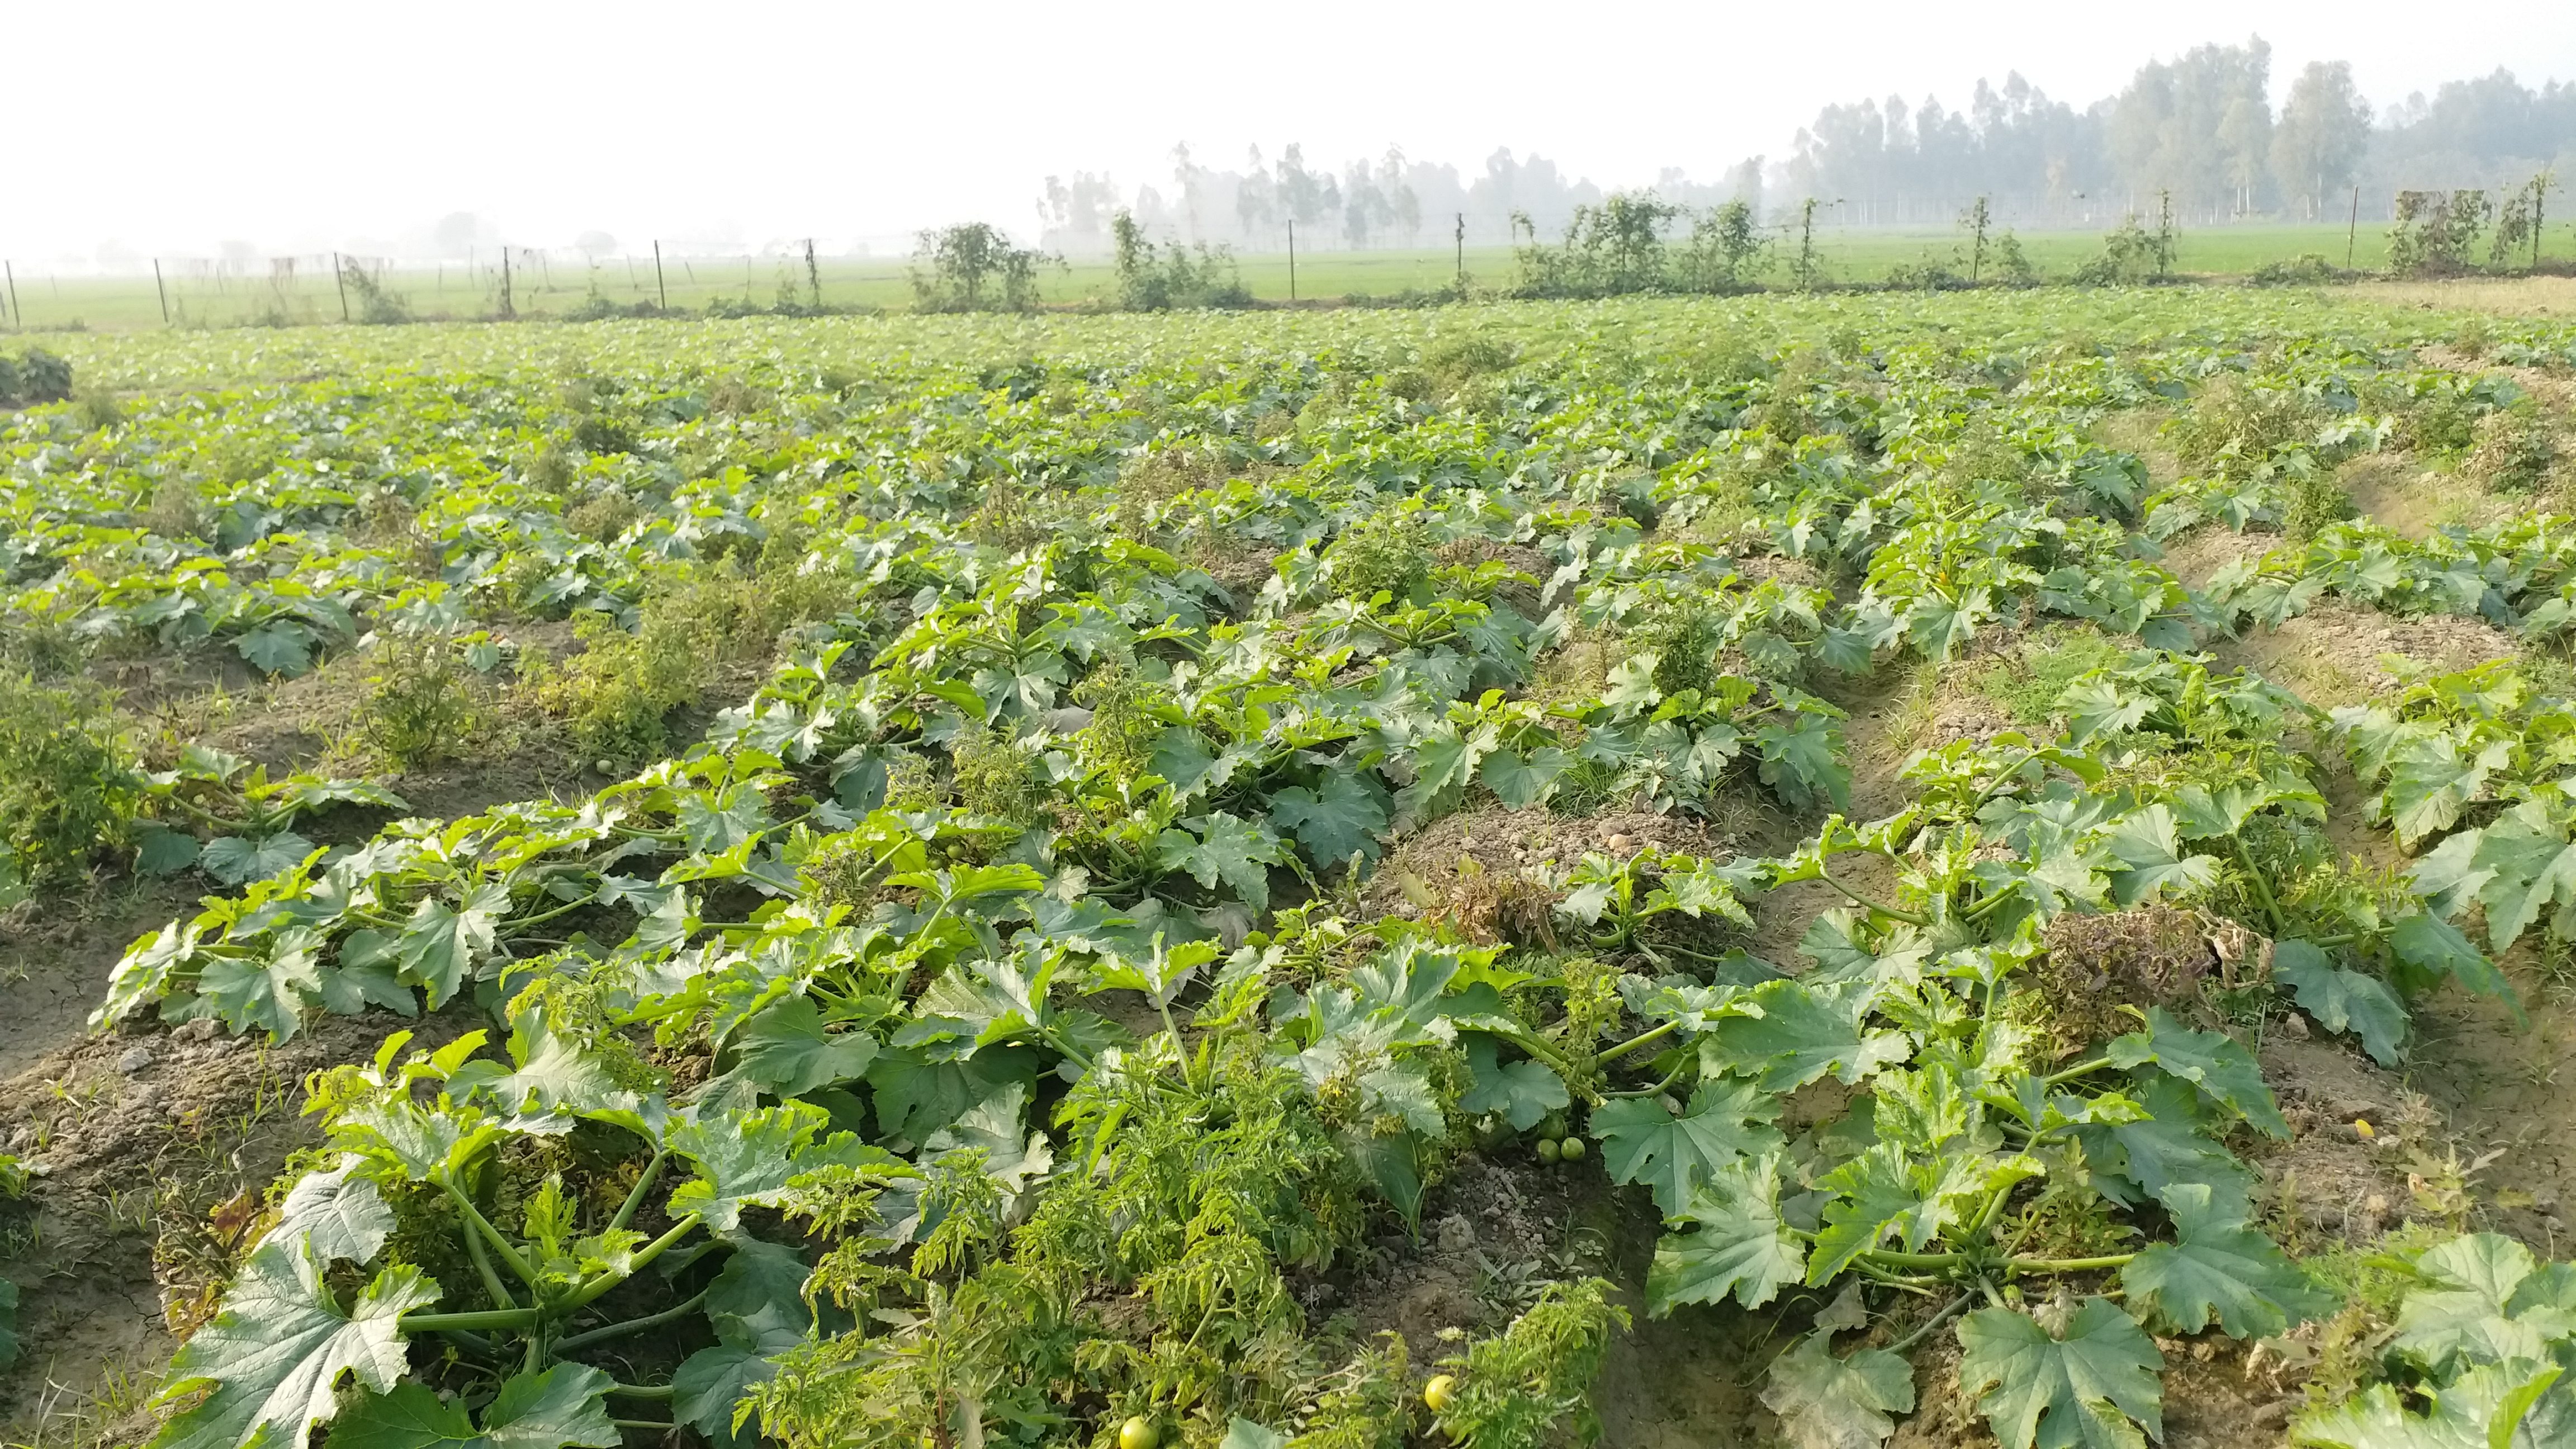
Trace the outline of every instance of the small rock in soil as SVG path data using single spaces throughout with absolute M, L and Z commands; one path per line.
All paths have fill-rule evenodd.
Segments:
M 127 1050 L 118 1060 L 117 1067 L 120 1072 L 130 1076 L 148 1069 L 154 1063 L 154 1055 L 148 1047 L 138 1045 Z

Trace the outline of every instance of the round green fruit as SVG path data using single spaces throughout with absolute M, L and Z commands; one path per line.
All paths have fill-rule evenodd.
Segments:
M 1564 1161 L 1579 1161 L 1585 1156 L 1586 1145 L 1583 1139 L 1569 1135 L 1560 1142 L 1560 1155 Z
M 1455 1400 L 1456 1382 L 1454 1376 L 1444 1374 L 1432 1378 L 1425 1387 L 1423 1394 L 1424 1403 L 1435 1413 L 1445 1412 Z
M 1159 1434 L 1152 1422 L 1140 1415 L 1128 1419 L 1121 1428 L 1118 1438 L 1119 1449 L 1157 1449 Z
M 1541 1163 L 1554 1164 L 1560 1160 L 1561 1148 L 1557 1139 L 1549 1138 L 1541 1138 L 1536 1145 L 1536 1154 Z

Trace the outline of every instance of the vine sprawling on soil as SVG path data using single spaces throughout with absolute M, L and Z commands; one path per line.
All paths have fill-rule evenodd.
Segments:
M 793 1445 L 1531 1446 L 1600 1435 L 1604 1365 L 1657 1322 L 1740 1343 L 1768 1423 L 1802 1447 L 1985 1428 L 2008 1449 L 2163 1438 L 2167 1379 L 2223 1352 L 2305 1378 L 2292 1436 L 2330 1445 L 2556 1442 L 2576 1420 L 2576 1272 L 2499 1233 L 2420 1124 L 2327 1124 L 2410 1153 L 2415 1223 L 2312 1239 L 2286 1162 L 2317 1113 L 2277 1092 L 2267 1040 L 2308 1033 L 2397 1070 L 2446 985 L 2524 1011 L 2514 977 L 2576 945 L 2576 523 L 2550 510 L 2569 330 L 2478 331 L 2488 367 L 2434 355 L 2428 319 L 2293 294 L 2107 292 L 2058 296 L 1462 308 L 1414 315 L 599 326 L 77 342 L 84 396 L 0 419 L 1 899 L 27 919 L 130 880 L 211 892 L 122 951 L 90 1024 L 143 1042 L 247 1036 L 283 1050 L 336 1016 L 373 1023 L 381 1048 L 307 1077 L 300 1149 L 160 1263 L 177 1353 L 151 1407 L 155 1449 L 612 1445 L 662 1432 Z M 2366 691 L 2251 665 L 2241 645 L 2326 606 L 2476 622 L 2500 647 Z M 325 749 L 247 743 L 104 688 L 136 661 L 317 703 Z M 2395 453 L 2542 503 L 2411 530 L 2357 515 L 2340 477 Z M 1472 1186 L 1642 1228 L 1634 1246 L 1484 1254 Z M 1426 1334 L 1389 1307 L 1427 1242 L 1478 1262 L 1477 1302 Z M 28 1129 L 0 1161 L 0 1195 L 42 1197 L 64 1143 Z M 481 754 L 544 760 L 544 789 L 457 788 Z M 1985 725 L 1944 726 L 1938 701 L 1976 695 Z M 0 1364 L 23 1352 L 0 1279 Z M 2509 424 L 2511 476 L 2477 461 Z

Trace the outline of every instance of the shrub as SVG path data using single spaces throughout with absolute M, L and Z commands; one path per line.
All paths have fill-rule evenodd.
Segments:
M 380 640 L 375 649 L 376 672 L 369 677 L 360 717 L 360 730 L 369 743 L 402 768 L 409 769 L 441 759 L 458 757 L 480 720 L 469 673 L 453 641 L 443 637 L 396 637 Z
M 68 877 L 85 868 L 99 853 L 125 843 L 141 785 L 125 763 L 121 743 L 97 696 L 87 689 L 45 687 L 24 674 L 0 677 L 0 850 L 0 901 L 48 880 Z
M 1130 311 L 1161 311 L 1176 308 L 1244 308 L 1253 300 L 1236 273 L 1230 250 L 1201 244 L 1193 250 L 1176 243 L 1164 249 L 1146 239 L 1143 228 L 1123 209 L 1112 220 L 1120 308 Z
M 2172 235 L 2169 229 L 2149 234 L 2134 214 L 2126 217 L 2118 228 L 2105 235 L 2102 250 L 2076 267 L 2072 279 L 2082 285 L 2136 285 L 2164 279 L 2171 267 Z
M 2520 493 L 2535 492 L 2545 483 L 2557 458 L 2557 443 L 2545 419 L 2525 412 L 2506 410 L 2489 413 L 2475 424 L 2474 443 L 2465 461 L 2470 472 L 2501 492 Z
M 1418 514 L 1389 510 L 1368 518 L 1346 532 L 1332 544 L 1323 556 L 1336 594 L 1363 601 L 1384 590 L 1402 601 L 1428 578 L 1432 563 L 1427 522 Z
M 2178 456 L 2187 467 L 2219 468 L 2227 458 L 2260 460 L 2279 448 L 2312 438 L 2318 422 L 2315 404 L 2294 390 L 2251 386 L 2234 376 L 2223 376 L 2211 382 L 2168 428 Z
M 2352 282 L 2359 275 L 2334 266 L 2320 253 L 2303 253 L 2287 261 L 2277 260 L 2261 264 L 2249 275 L 2249 285 L 2258 286 L 2325 285 Z
M 381 280 L 353 259 L 344 259 L 341 264 L 340 283 L 354 303 L 355 320 L 365 325 L 393 325 L 409 323 L 414 320 L 407 302 L 404 298 L 385 289 Z
M 15 358 L 0 353 L 0 407 L 20 407 L 67 400 L 72 394 L 72 372 L 68 363 L 46 350 L 31 347 Z
M 1015 248 L 1004 233 L 986 223 L 977 222 L 918 232 L 910 272 L 918 310 L 927 312 L 1034 311 L 1038 303 L 1036 281 L 1040 267 L 1050 263 L 1062 268 L 1062 260 L 1032 249 Z
M 2388 236 L 2389 270 L 2401 276 L 2453 276 L 2468 270 L 2470 248 L 2493 210 L 2484 190 L 2465 189 L 2453 191 L 2400 191 L 2396 198 L 2394 220 Z

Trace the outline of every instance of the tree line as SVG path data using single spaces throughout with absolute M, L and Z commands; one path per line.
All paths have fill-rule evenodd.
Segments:
M 1998 87 L 1980 78 L 1964 108 L 1894 96 L 1831 104 L 1795 133 L 1786 157 L 1749 156 L 1709 181 L 1666 168 L 1651 188 L 1659 201 L 1700 213 L 1734 200 L 1776 226 L 1816 199 L 1832 224 L 1946 223 L 1971 199 L 1986 198 L 1997 216 L 2035 227 L 2109 224 L 2168 205 L 2198 225 L 2254 218 L 2313 221 L 2343 214 L 2358 186 L 2364 217 L 2392 219 L 2398 192 L 2481 188 L 2503 195 L 2543 172 L 2576 176 L 2576 82 L 2527 86 L 2504 68 L 2375 110 L 2344 61 L 2309 62 L 2272 105 L 2271 47 L 2258 36 L 2240 44 L 2207 44 L 2141 65 L 2121 91 L 2081 107 L 2051 98 L 2016 71 Z M 1122 211 L 1150 236 L 1263 251 L 1314 249 L 1498 244 L 1526 235 L 1514 218 L 1554 235 L 1608 200 L 1608 190 L 1541 157 L 1498 148 L 1477 171 L 1409 158 L 1400 147 L 1336 167 L 1311 161 L 1292 143 L 1271 158 L 1255 146 L 1239 169 L 1210 166 L 1186 144 L 1174 148 L 1169 181 L 1123 190 L 1107 172 L 1047 177 L 1039 203 L 1040 249 L 1070 255 L 1109 255 Z

